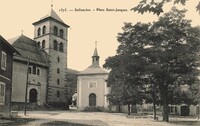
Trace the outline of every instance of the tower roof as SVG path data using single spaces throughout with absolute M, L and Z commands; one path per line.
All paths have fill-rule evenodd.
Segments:
M 78 75 L 87 75 L 100 74 L 108 74 L 108 72 L 103 69 L 98 65 L 97 64 L 93 64 L 84 70 L 78 73 Z
M 93 54 L 93 57 L 96 57 L 94 56 L 99 57 L 98 54 L 98 53 L 96 46 Z
M 63 23 L 65 23 L 63 21 L 51 7 L 51 12 L 50 10 L 49 14 L 42 18 L 41 19 L 49 17 L 51 17 Z
M 50 11 L 46 16 L 45 16 L 41 18 L 40 19 L 40 20 L 33 23 L 33 25 L 35 25 L 39 23 L 47 20 L 48 19 L 52 19 L 64 25 L 65 26 L 70 27 L 68 25 L 64 23 L 64 22 L 57 14 L 53 9 L 52 7 Z
M 97 45 L 95 43 L 95 49 L 92 57 L 93 61 L 92 59 L 92 65 L 89 66 L 89 67 L 82 71 L 77 74 L 80 75 L 93 75 L 96 74 L 94 75 L 99 74 L 97 75 L 102 74 L 108 74 L 108 72 L 103 69 L 99 66 L 99 58 L 97 49 Z
M 37 42 L 23 35 L 20 36 L 16 37 L 8 40 L 12 45 L 21 55 L 14 56 L 14 59 L 17 60 L 27 62 L 29 58 L 30 60 L 30 62 L 36 64 L 44 66 L 48 66 L 48 59 L 46 53 L 45 55 L 45 51 L 42 51 L 38 45 L 37 46 Z

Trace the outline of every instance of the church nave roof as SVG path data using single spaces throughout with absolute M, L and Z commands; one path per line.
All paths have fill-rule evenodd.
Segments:
M 28 58 L 30 58 L 30 62 L 33 63 L 44 66 L 48 66 L 48 59 L 45 51 L 41 50 L 39 46 L 38 47 L 37 42 L 23 35 L 16 37 L 8 40 L 8 42 L 12 44 L 12 45 L 21 55 L 14 56 L 14 59 L 17 60 L 24 61 L 28 61 Z

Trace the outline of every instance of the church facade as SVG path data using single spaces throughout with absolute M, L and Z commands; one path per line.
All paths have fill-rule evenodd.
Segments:
M 99 57 L 97 52 L 97 48 L 95 48 L 94 53 L 92 57 L 92 65 L 89 66 L 89 67 L 82 71 L 78 73 L 77 88 L 77 94 L 78 92 L 77 99 L 77 106 L 78 110 L 90 110 L 94 111 L 99 107 L 102 109 L 107 110 L 109 105 L 107 99 L 106 95 L 109 93 L 109 87 L 107 87 L 107 85 L 106 81 L 108 76 L 108 73 L 99 66 Z
M 27 103 L 35 103 L 39 105 L 44 105 L 44 104 L 56 107 L 67 107 L 67 82 L 66 78 L 67 60 L 67 43 L 68 25 L 63 22 L 61 18 L 57 15 L 55 11 L 51 7 L 51 10 L 49 14 L 37 21 L 33 23 L 34 27 L 34 40 L 22 35 L 13 39 L 8 40 L 22 55 L 14 57 L 13 70 L 13 80 L 12 103 L 24 103 L 25 101 L 26 88 L 26 84 L 28 84 L 27 93 Z M 26 76 L 28 71 L 28 77 Z

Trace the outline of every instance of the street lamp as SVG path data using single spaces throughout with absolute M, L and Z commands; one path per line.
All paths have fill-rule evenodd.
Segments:
M 29 76 L 28 78 L 29 73 L 29 69 L 30 59 L 30 50 L 28 53 L 27 69 L 27 73 L 26 78 L 27 76 L 26 80 L 26 84 L 25 97 L 25 102 L 24 115 L 26 115 L 27 107 L 27 94 L 28 90 L 27 92 L 28 88 L 28 80 Z

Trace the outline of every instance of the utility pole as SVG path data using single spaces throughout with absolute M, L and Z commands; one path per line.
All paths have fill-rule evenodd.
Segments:
M 29 73 L 29 69 L 30 59 L 30 50 L 28 53 L 27 69 L 27 76 L 25 77 L 27 77 L 26 81 L 26 85 L 25 96 L 25 102 L 24 115 L 26 115 L 27 105 L 27 99 L 28 85 L 28 80 L 29 76 L 28 78 Z

